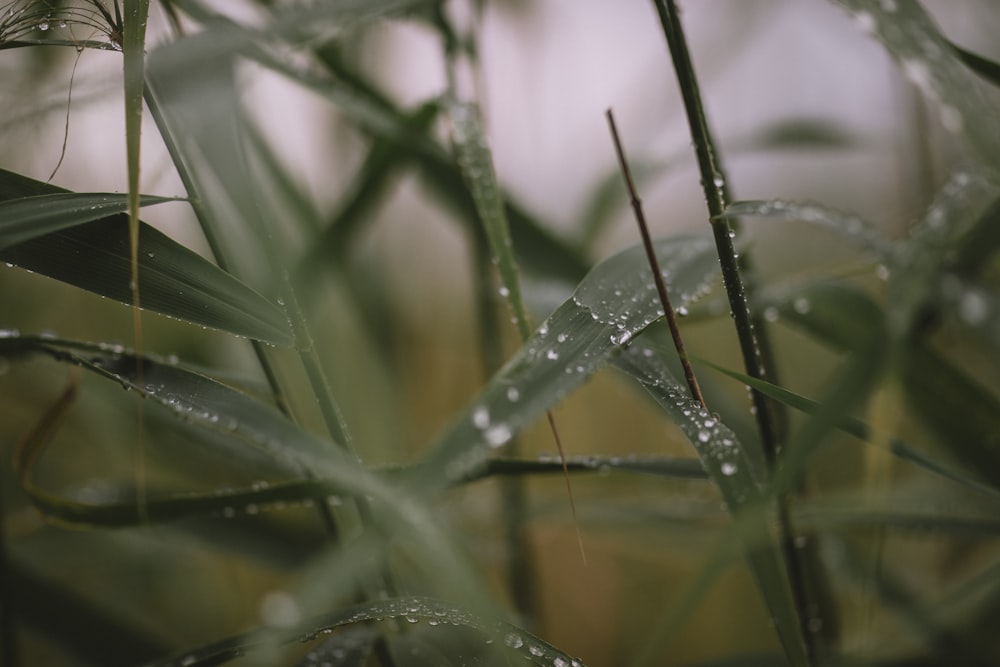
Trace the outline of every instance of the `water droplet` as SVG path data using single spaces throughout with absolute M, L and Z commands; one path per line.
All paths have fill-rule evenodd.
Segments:
M 961 132 L 964 126 L 964 120 L 961 111 L 956 107 L 948 105 L 943 105 L 940 110 L 942 124 L 945 129 L 953 133 Z
M 557 341 L 560 343 L 564 343 L 568 339 L 568 335 L 565 333 L 559 333 L 557 337 Z
M 537 657 L 541 657 L 544 653 L 543 649 L 536 645 L 532 645 L 528 647 L 528 652 L 532 655 Z
M 504 424 L 499 424 L 486 430 L 484 435 L 488 445 L 495 448 L 501 446 L 510 440 L 512 436 L 511 428 Z
M 925 63 L 917 60 L 908 59 L 902 61 L 902 69 L 907 78 L 915 85 L 923 91 L 931 91 L 931 85 L 932 79 L 930 71 Z
M 555 657 L 552 662 L 553 667 L 570 667 L 570 663 L 560 657 Z
M 475 426 L 480 429 L 484 429 L 488 427 L 490 423 L 490 418 L 488 409 L 484 406 L 477 406 L 473 412 L 472 417 L 472 421 Z
M 559 353 L 553 349 L 549 349 L 546 353 L 546 358 L 550 360 L 557 360 L 559 357 Z
M 405 619 L 408 623 L 414 624 L 418 623 L 420 619 L 418 617 L 412 616 L 406 616 Z
M 989 314 L 989 306 L 985 298 L 981 293 L 973 291 L 967 291 L 962 296 L 958 308 L 959 315 L 963 322 L 971 326 L 977 326 L 983 324 L 986 320 Z
M 793 305 L 795 311 L 800 314 L 806 314 L 810 312 L 811 308 L 811 304 L 807 297 L 799 297 L 794 300 Z
M 38 24 L 38 29 L 41 31 L 48 31 L 50 27 L 50 25 L 48 21 L 43 21 Z
M 721 465 L 720 470 L 724 476 L 732 476 L 737 472 L 738 468 L 736 464 L 729 462 L 725 462 Z
M 854 19 L 859 28 L 866 33 L 871 34 L 875 33 L 877 26 L 877 22 L 874 16 L 870 13 L 866 11 L 860 11 L 854 14 Z
M 504 642 L 508 647 L 515 648 L 520 648 L 524 644 L 523 640 L 519 634 L 513 633 L 507 633 L 504 638 Z
M 302 619 L 298 604 L 291 595 L 284 591 L 273 591 L 266 594 L 261 601 L 259 613 L 262 621 L 267 625 L 278 627 L 292 627 Z
M 514 387 L 509 387 L 506 392 L 507 399 L 511 402 L 517 402 L 520 397 L 520 392 L 518 388 Z
M 876 267 L 875 272 L 876 276 L 879 280 L 886 281 L 890 278 L 891 272 L 888 266 L 880 264 Z
M 629 342 L 632 336 L 632 332 L 628 330 L 622 330 L 619 334 L 610 336 L 610 341 L 616 345 L 623 345 Z
M 700 430 L 696 438 L 702 443 L 707 443 L 711 438 L 711 432 L 707 430 Z

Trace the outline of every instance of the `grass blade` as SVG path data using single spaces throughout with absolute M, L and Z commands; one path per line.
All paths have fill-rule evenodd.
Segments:
M 128 203 L 126 195 L 107 193 L 55 193 L 0 201 L 0 250 L 43 235 L 127 211 Z M 139 206 L 147 206 L 176 200 L 172 198 L 145 195 L 140 197 Z
M 165 315 L 239 335 L 279 345 L 291 345 L 293 341 L 286 317 L 279 307 L 206 260 L 147 225 L 142 225 L 139 230 L 143 251 L 139 266 L 139 276 L 143 283 L 143 307 Z M 107 218 L 36 238 L 0 252 L 3 260 L 126 304 L 131 302 L 129 279 L 131 272 L 130 239 L 124 216 Z
M 552 314 L 493 378 L 471 405 L 452 425 L 423 466 L 427 475 L 443 482 L 461 478 L 481 465 L 489 453 L 507 444 L 513 436 L 580 385 L 645 327 L 663 315 L 655 285 L 634 267 L 644 262 L 643 248 L 637 246 L 616 255 L 596 266 L 580 284 L 573 296 Z M 717 265 L 710 239 L 691 236 L 658 241 L 655 245 L 658 258 L 668 276 L 672 301 L 681 308 L 706 292 Z
M 969 152 L 990 170 L 994 179 L 1000 176 L 1000 135 L 994 130 L 998 109 L 979 87 L 978 83 L 918 1 L 873 3 L 865 0 L 831 0 L 851 14 L 860 28 L 876 37 L 899 63 L 903 72 L 938 108 L 942 125 L 947 130 L 960 136 Z
M 517 626 L 498 619 L 485 619 L 452 604 L 425 597 L 405 597 L 360 604 L 310 619 L 293 628 L 284 630 L 263 629 L 249 632 L 206 645 L 153 663 L 149 663 L 148 667 L 193 667 L 222 664 L 261 647 L 277 644 L 310 641 L 337 628 L 373 621 L 398 620 L 416 623 L 421 621 L 439 627 L 459 626 L 476 630 L 494 643 L 503 654 L 531 664 L 547 667 L 585 667 L 581 661 L 567 655 L 550 644 Z

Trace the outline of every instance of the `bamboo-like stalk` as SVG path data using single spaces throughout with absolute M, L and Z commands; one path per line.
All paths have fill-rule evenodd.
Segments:
M 721 267 L 723 279 L 746 371 L 749 376 L 756 379 L 772 381 L 770 347 L 765 338 L 762 346 L 763 326 L 756 327 L 742 275 L 740 259 L 734 245 L 735 231 L 729 221 L 720 217 L 728 205 L 728 181 L 721 165 L 709 127 L 700 91 L 676 5 L 675 0 L 653 0 L 666 38 L 682 96 Z M 788 570 L 788 579 L 800 620 L 800 631 L 809 661 L 814 662 L 818 653 L 811 621 L 817 617 L 812 608 L 817 606 L 810 592 L 817 588 L 807 581 L 806 571 L 789 524 L 789 511 L 785 496 L 780 496 L 777 500 L 779 538 Z M 751 389 L 751 398 L 768 476 L 774 471 L 783 438 L 783 421 L 776 412 L 774 403 L 759 391 Z

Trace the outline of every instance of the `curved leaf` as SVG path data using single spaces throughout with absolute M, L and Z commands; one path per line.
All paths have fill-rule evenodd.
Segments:
M 871 2 L 867 0 L 831 0 L 852 14 L 859 27 L 876 37 L 899 63 L 904 73 L 938 108 L 942 124 L 948 130 L 962 137 L 967 148 L 996 176 L 1000 175 L 1000 133 L 996 132 L 997 108 L 978 86 L 976 80 L 919 2 Z
M 636 271 L 636 266 L 644 266 L 644 250 L 637 245 L 610 258 L 593 269 L 579 285 L 575 293 L 546 320 L 493 378 L 469 408 L 453 423 L 423 467 L 429 476 L 453 480 L 461 479 L 482 465 L 490 452 L 503 446 L 517 433 L 580 385 L 645 327 L 663 315 L 655 287 L 644 271 Z M 655 246 L 674 303 L 679 307 L 687 305 L 707 291 L 710 279 L 718 272 L 712 241 L 702 235 L 659 240 Z
M 230 637 L 150 664 L 146 667 L 194 667 L 223 664 L 250 651 L 267 646 L 286 643 L 311 641 L 338 628 L 371 621 L 404 620 L 409 623 L 425 622 L 432 626 L 461 626 L 477 630 L 497 644 L 497 648 L 512 656 L 518 656 L 529 663 L 546 667 L 584 667 L 584 663 L 567 655 L 550 644 L 517 626 L 498 619 L 485 619 L 471 613 L 460 607 L 430 598 L 418 597 L 407 597 L 363 603 L 314 618 L 287 629 L 265 628 Z
M 747 544 L 746 557 L 759 589 L 769 608 L 777 631 L 784 642 L 800 642 L 799 630 L 801 624 L 797 607 L 787 576 L 788 568 L 782 546 L 767 527 L 775 518 L 775 508 L 758 511 L 772 503 L 765 503 L 762 483 L 765 478 L 762 462 L 753 459 L 732 431 L 715 415 L 709 413 L 675 378 L 664 360 L 664 350 L 647 345 L 644 337 L 615 360 L 615 365 L 637 381 L 682 430 L 696 450 L 708 474 L 721 493 L 730 512 L 746 525 L 742 529 L 749 532 L 752 542 Z

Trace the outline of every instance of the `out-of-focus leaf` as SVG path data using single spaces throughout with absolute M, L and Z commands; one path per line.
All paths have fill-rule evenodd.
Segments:
M 425 622 L 446 632 L 449 626 L 462 626 L 481 632 L 505 655 L 528 663 L 548 667 L 585 667 L 580 660 L 569 656 L 550 644 L 519 627 L 498 619 L 484 619 L 452 604 L 428 598 L 411 597 L 376 601 L 360 604 L 307 620 L 294 627 L 280 630 L 267 628 L 249 632 L 196 648 L 156 662 L 149 663 L 148 667 L 194 667 L 223 664 L 256 649 L 299 641 L 310 641 L 337 628 L 367 622 L 390 619 L 414 623 Z
M 948 445 L 949 454 L 969 467 L 995 488 L 1000 488 L 1000 424 L 1000 405 L 993 393 L 956 367 L 925 341 L 915 340 L 901 344 L 899 373 L 909 402 L 915 415 L 934 430 Z M 877 305 L 868 297 L 856 289 L 828 284 L 815 286 L 786 302 L 779 308 L 782 319 L 839 349 L 858 349 L 874 337 L 883 326 L 883 315 Z
M 984 79 L 995 85 L 1000 86 L 1000 64 L 973 52 L 963 48 L 954 43 L 950 43 L 951 46 L 965 65 Z
M 368 664 L 368 660 L 374 643 L 378 636 L 377 630 L 373 627 L 364 625 L 342 629 L 316 647 L 310 650 L 303 659 L 296 663 L 296 667 L 364 667 Z
M 926 455 L 899 439 L 891 438 L 890 445 L 892 453 L 901 459 L 909 461 L 932 473 L 951 480 L 969 488 L 993 495 L 1000 495 L 1000 489 L 983 483 L 969 474 L 955 469 Z M 783 388 L 765 381 L 751 378 L 743 373 L 730 370 L 700 358 L 699 363 L 706 365 L 730 377 L 755 388 L 762 393 L 784 404 L 806 413 L 815 413 L 820 407 L 819 403 Z M 871 438 L 871 429 L 867 423 L 853 417 L 845 417 L 837 427 L 865 442 Z
M 876 255 L 880 259 L 884 261 L 892 257 L 893 246 L 888 240 L 881 236 L 873 224 L 855 215 L 846 213 L 820 204 L 773 199 L 740 201 L 731 204 L 720 217 L 731 219 L 753 217 L 763 217 L 811 224 L 832 230 Z
M 860 28 L 876 37 L 899 63 L 904 74 L 938 106 L 942 125 L 948 130 L 963 137 L 967 150 L 992 172 L 994 179 L 1000 176 L 1000 134 L 996 130 L 997 107 L 985 96 L 970 72 L 918 1 L 872 3 L 867 0 L 831 0 L 851 13 Z
M 858 138 L 842 126 L 827 120 L 814 118 L 788 118 L 769 124 L 740 141 L 735 142 L 735 151 L 771 150 L 822 150 L 850 148 L 858 143 Z
M 452 101 L 448 106 L 448 113 L 452 126 L 452 137 L 458 163 L 467 186 L 473 198 L 478 216 L 483 225 L 489 243 L 491 259 L 498 270 L 502 287 L 501 294 L 511 310 L 513 320 L 522 340 L 526 340 L 530 334 L 529 320 L 522 296 L 518 269 L 514 254 L 513 243 L 502 197 L 494 169 L 492 156 L 480 123 L 478 105 Z
M 126 667 L 151 659 L 167 650 L 168 646 L 162 639 L 148 635 L 148 631 L 132 623 L 133 619 L 115 614 L 91 600 L 82 597 L 64 584 L 50 581 L 17 560 L 7 560 L 5 577 L 10 587 L 6 592 L 4 603 L 6 613 L 16 614 L 18 622 L 31 629 L 49 645 L 58 646 L 87 664 Z

